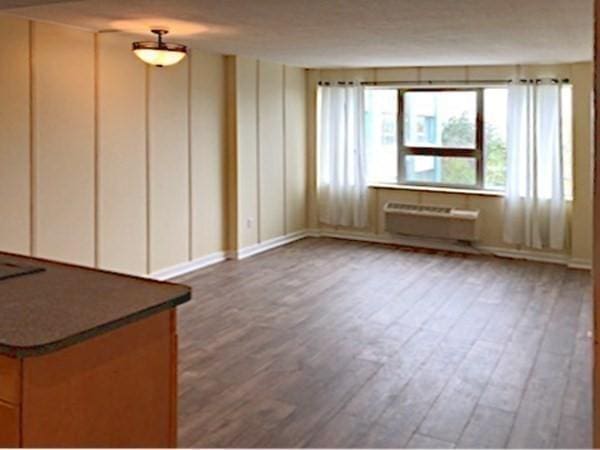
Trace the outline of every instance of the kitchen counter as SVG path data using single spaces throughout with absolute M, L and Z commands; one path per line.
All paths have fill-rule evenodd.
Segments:
M 167 309 L 175 307 L 190 299 L 190 288 L 181 285 L 128 276 L 70 265 L 13 255 L 0 252 L 0 261 L 45 269 L 41 271 L 0 280 L 0 354 L 20 357 L 45 354 L 65 347 Z
M 175 308 L 190 299 L 190 287 L 5 253 L 0 253 L 0 447 L 70 448 L 75 447 L 163 448 L 177 446 L 177 369 L 178 340 Z

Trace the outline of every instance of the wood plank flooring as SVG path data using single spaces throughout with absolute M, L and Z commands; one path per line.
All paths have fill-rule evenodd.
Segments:
M 329 447 L 492 448 L 591 447 L 592 342 L 588 332 L 592 329 L 591 279 L 588 272 L 567 269 L 563 266 L 487 257 L 405 249 L 382 245 L 327 239 L 306 239 L 244 261 L 222 263 L 178 280 L 194 287 L 194 300 L 180 309 L 180 420 L 179 445 L 193 447 Z

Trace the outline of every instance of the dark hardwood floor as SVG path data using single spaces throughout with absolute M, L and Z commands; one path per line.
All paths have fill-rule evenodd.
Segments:
M 244 261 L 222 263 L 178 280 L 194 287 L 194 300 L 180 309 L 180 446 L 206 447 L 591 447 L 592 342 L 588 333 L 592 328 L 591 282 L 588 272 L 568 269 L 562 266 L 489 257 L 400 249 L 396 247 L 328 239 L 307 239 Z

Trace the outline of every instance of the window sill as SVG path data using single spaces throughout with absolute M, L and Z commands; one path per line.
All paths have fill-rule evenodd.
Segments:
M 371 183 L 368 188 L 379 189 L 401 190 L 410 191 L 440 193 L 467 195 L 472 195 L 492 197 L 503 197 L 505 196 L 504 192 L 500 191 L 458 188 L 440 187 L 431 186 L 411 185 L 376 183 Z

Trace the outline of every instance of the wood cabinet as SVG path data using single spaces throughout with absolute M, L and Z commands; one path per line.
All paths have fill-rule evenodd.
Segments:
M 6 403 L 0 401 L 0 447 L 9 447 L 11 448 L 20 446 L 20 441 L 19 406 Z
M 177 432 L 177 345 L 175 308 L 191 299 L 191 289 L 187 286 L 0 252 L 0 447 L 124 447 L 175 447 Z
M 57 351 L 38 356 L 15 358 L 0 356 L 0 447 L 176 447 L 177 353 L 177 342 L 174 310 L 167 310 Z
M 0 355 L 0 400 L 7 403 L 16 404 L 20 403 L 20 385 L 21 363 L 19 359 L 11 358 Z

